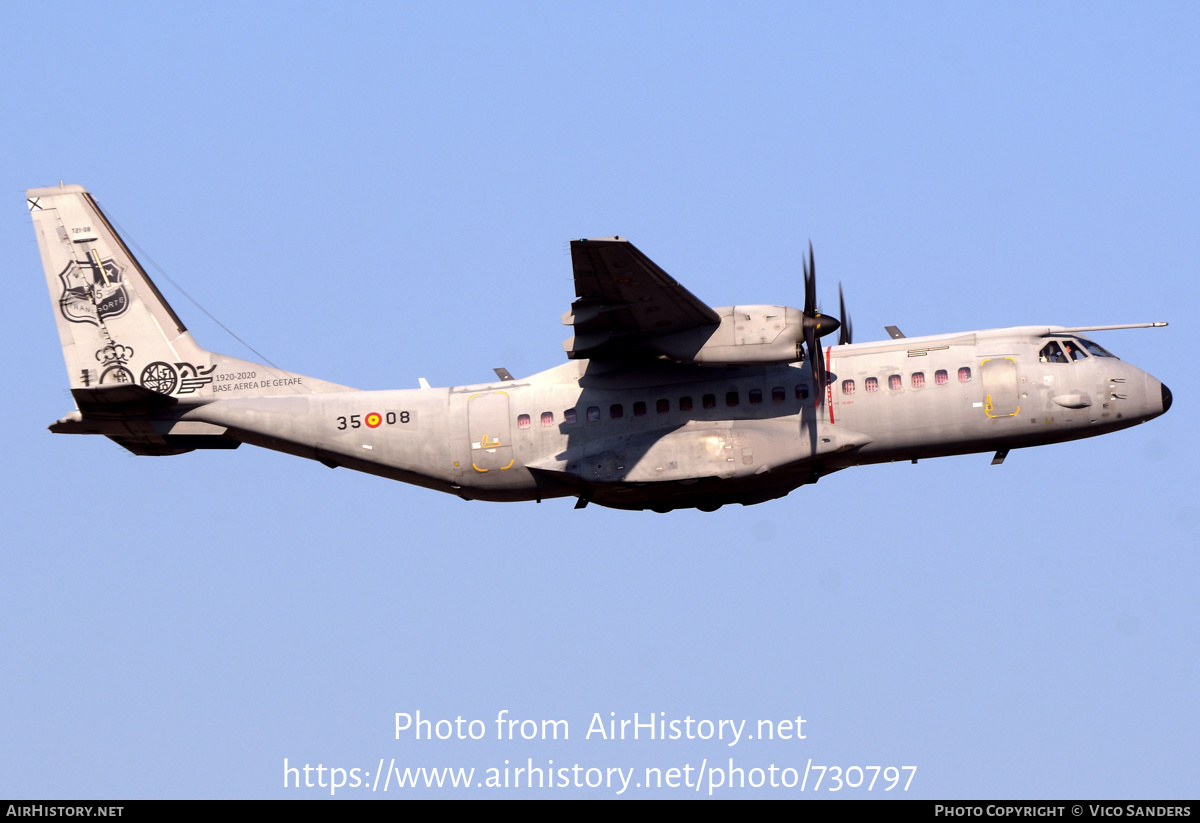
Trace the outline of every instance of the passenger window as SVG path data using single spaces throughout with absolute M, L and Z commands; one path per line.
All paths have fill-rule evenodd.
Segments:
M 587 418 L 588 422 L 598 422 L 600 418 L 600 410 L 598 406 L 593 406 L 587 408 Z
M 809 388 L 807 384 L 798 384 L 795 388 L 795 394 L 797 399 L 803 400 L 809 398 Z
M 621 419 L 623 416 L 623 406 L 620 404 L 614 404 L 610 406 L 610 417 L 613 419 Z
M 958 379 L 960 383 L 966 383 L 971 381 L 971 369 L 968 367 L 963 367 L 958 370 Z
M 851 379 L 842 381 L 842 393 L 845 395 L 849 395 L 855 393 L 855 381 Z
M 877 377 L 868 377 L 865 382 L 865 390 L 870 393 L 877 392 L 879 383 Z
M 577 421 L 577 416 L 576 409 L 572 408 L 564 411 L 564 422 L 568 425 L 574 425 Z
M 656 401 L 656 412 L 660 414 L 668 413 L 670 409 L 669 400 L 664 398 Z
M 633 404 L 633 410 L 634 416 L 638 417 L 645 416 L 647 412 L 647 407 L 645 402 L 642 401 L 638 401 Z
M 693 408 L 693 399 L 689 396 L 680 397 L 679 404 L 679 409 L 683 412 L 690 412 Z
M 739 405 L 740 400 L 739 393 L 735 391 L 731 391 L 726 393 L 726 403 L 728 407 L 735 407 Z
M 750 404 L 761 404 L 763 400 L 763 394 L 761 389 L 753 389 L 749 391 L 749 400 Z
M 541 413 L 541 425 L 544 427 L 549 427 L 553 426 L 554 420 L 553 412 L 549 411 Z
M 531 426 L 531 419 L 529 414 L 522 414 L 518 416 L 518 429 L 529 429 Z
M 923 388 L 925 384 L 925 376 L 923 372 L 916 372 L 911 374 L 911 384 L 913 388 Z
M 784 402 L 786 398 L 786 393 L 784 387 L 773 387 L 772 392 L 772 398 L 773 402 Z
M 894 374 L 888 377 L 890 391 L 891 390 L 900 390 L 902 387 L 902 381 L 900 375 Z
M 702 404 L 704 409 L 711 409 L 716 407 L 716 398 L 714 394 L 705 394 L 702 399 Z
M 935 371 L 935 383 L 940 386 L 948 384 L 948 374 L 945 369 Z

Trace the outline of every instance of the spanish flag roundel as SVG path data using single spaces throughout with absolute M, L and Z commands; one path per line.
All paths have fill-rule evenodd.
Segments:
M 366 415 L 365 422 L 368 427 L 375 428 L 381 425 L 382 419 L 380 414 L 372 412 Z

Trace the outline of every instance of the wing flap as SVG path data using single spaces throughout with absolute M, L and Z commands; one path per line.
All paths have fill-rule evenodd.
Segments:
M 563 318 L 564 324 L 574 326 L 575 336 L 563 344 L 571 359 L 622 360 L 657 357 L 656 353 L 643 345 L 650 339 L 703 327 L 714 327 L 720 324 L 720 317 L 641 252 L 629 241 L 614 237 L 571 241 L 571 252 L 577 298 Z

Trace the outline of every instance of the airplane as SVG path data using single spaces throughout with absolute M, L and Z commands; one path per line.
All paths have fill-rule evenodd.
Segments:
M 803 261 L 805 308 L 768 305 L 708 307 L 622 236 L 571 241 L 576 298 L 561 320 L 573 330 L 562 365 L 519 379 L 499 368 L 494 382 L 451 387 L 380 391 L 364 391 L 205 350 L 196 342 L 84 187 L 61 184 L 26 192 L 77 409 L 48 427 L 54 433 L 104 435 L 137 455 L 175 455 L 199 449 L 233 449 L 245 443 L 456 495 L 467 500 L 521 501 L 563 498 L 624 510 L 716 509 L 725 504 L 761 504 L 848 467 L 970 453 L 994 453 L 992 464 L 1002 463 L 1010 450 L 1095 436 L 1137 425 L 1167 412 L 1173 399 L 1165 384 L 1099 346 L 1084 332 L 1167 326 L 1162 323 L 1075 327 L 1028 326 L 907 338 L 893 325 L 888 340 L 855 344 L 839 286 L 839 318 L 818 311 L 812 247 Z M 820 342 L 836 330 L 837 346 Z

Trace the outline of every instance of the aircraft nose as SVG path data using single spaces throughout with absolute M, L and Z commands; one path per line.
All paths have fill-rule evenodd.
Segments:
M 1163 414 L 1167 412 L 1171 406 L 1172 402 L 1172 395 L 1168 387 L 1164 384 L 1160 383 L 1161 390 L 1162 410 Z

